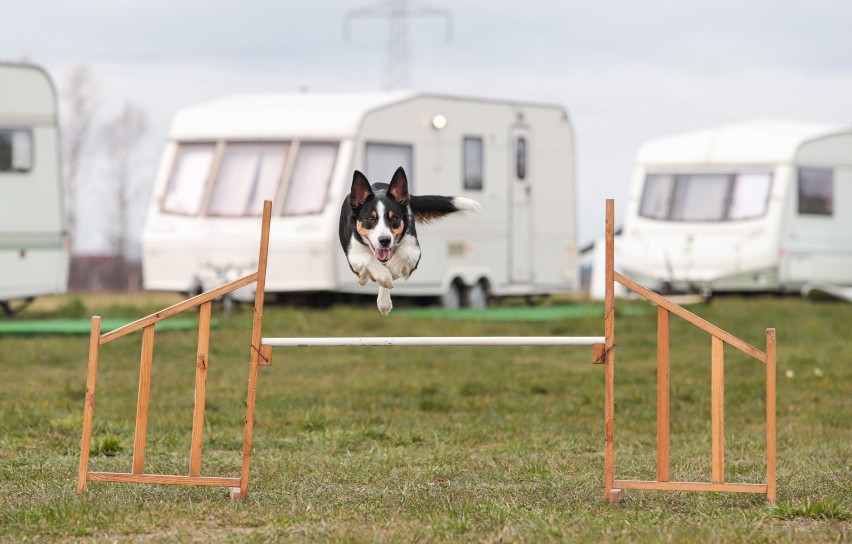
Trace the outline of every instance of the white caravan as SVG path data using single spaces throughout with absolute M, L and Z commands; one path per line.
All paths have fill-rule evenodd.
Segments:
M 273 200 L 267 291 L 281 293 L 376 293 L 375 284 L 362 287 L 355 282 L 339 243 L 338 224 L 342 201 L 349 192 L 354 169 L 362 170 L 371 182 L 388 182 L 397 166 L 405 167 L 413 194 L 442 194 L 474 198 L 483 206 L 480 214 L 452 216 L 417 228 L 423 255 L 419 267 L 409 280 L 395 283 L 393 296 L 442 296 L 447 306 L 484 306 L 487 296 L 524 295 L 576 291 L 578 280 L 576 237 L 574 136 L 570 120 L 564 108 L 549 105 L 429 95 L 410 92 L 331 94 L 300 93 L 235 96 L 183 109 L 174 116 L 159 168 L 143 236 L 143 279 L 146 290 L 198 291 L 255 269 L 259 217 L 264 199 Z
M 58 119 L 55 89 L 47 73 L 39 67 L 26 64 L 0 63 L 0 306 L 7 312 L 11 311 L 10 300 L 29 299 L 38 295 L 66 292 L 69 260 L 60 165 Z
M 852 286 L 852 127 L 836 127 L 768 120 L 741 123 L 649 141 L 638 151 L 618 259 L 624 274 L 662 291 L 795 291 L 812 282 Z

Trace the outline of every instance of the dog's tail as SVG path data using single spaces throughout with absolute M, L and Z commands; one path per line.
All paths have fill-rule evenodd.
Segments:
M 410 204 L 416 223 L 427 223 L 441 218 L 447 215 L 457 212 L 479 212 L 481 208 L 480 204 L 474 200 L 463 197 L 458 197 L 434 195 L 423 195 L 419 196 L 411 195 L 410 200 Z

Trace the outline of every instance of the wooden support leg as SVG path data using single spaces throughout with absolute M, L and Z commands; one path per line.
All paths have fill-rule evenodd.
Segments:
M 144 474 L 144 466 L 146 442 L 149 398 L 150 394 L 155 324 L 151 324 L 143 328 L 143 334 L 140 367 L 140 372 L 134 444 L 132 470 L 133 474 Z
M 711 353 L 711 428 L 712 482 L 719 484 L 724 483 L 724 341 L 714 336 L 712 340 Z
M 193 423 L 192 431 L 189 476 L 200 476 L 201 470 L 202 449 L 206 395 L 206 381 L 208 364 L 210 328 L 212 301 L 208 301 L 200 306 L 195 388 Z
M 766 401 L 767 421 L 766 430 L 767 452 L 767 501 L 772 504 L 776 504 L 776 333 L 775 328 L 766 330 Z
M 236 501 L 247 499 L 248 493 L 251 454 L 253 435 L 255 403 L 262 334 L 262 321 L 267 264 L 270 222 L 271 218 L 271 201 L 265 201 L 264 203 L 257 275 L 249 370 L 242 464 L 239 489 L 231 488 L 231 501 Z
M 100 324 L 101 317 L 93 315 L 90 336 L 87 377 L 83 421 L 83 431 L 81 443 L 81 452 L 78 479 L 78 493 L 86 489 L 92 429 L 94 400 L 99 350 Z
M 670 447 L 669 434 L 670 430 L 669 393 L 670 389 L 669 380 L 669 312 L 665 308 L 658 306 L 657 355 L 657 481 L 666 482 L 670 477 L 670 461 L 669 457 Z
M 605 306 L 604 311 L 605 347 L 606 351 L 605 362 L 605 389 L 604 393 L 605 401 L 605 465 L 604 470 L 605 498 L 612 502 L 618 502 L 622 495 L 613 488 L 614 474 L 614 440 L 615 402 L 614 398 L 615 368 L 614 337 L 615 329 L 614 274 L 614 203 L 613 199 L 607 199 L 605 224 L 606 236 L 605 247 L 606 251 L 605 264 Z
M 610 503 L 615 504 L 620 503 L 623 499 L 624 494 L 624 490 L 619 488 L 610 489 L 609 497 L 608 499 Z

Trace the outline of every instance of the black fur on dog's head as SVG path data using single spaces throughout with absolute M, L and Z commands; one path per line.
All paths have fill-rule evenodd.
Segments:
M 366 177 L 359 170 L 354 172 L 348 203 L 351 213 L 348 226 L 357 241 L 370 247 L 375 257 L 381 262 L 387 262 L 397 248 L 403 237 L 407 234 L 415 235 L 413 216 L 409 207 L 410 197 L 407 178 L 404 170 L 400 166 L 394 174 L 390 184 L 380 183 L 370 184 Z

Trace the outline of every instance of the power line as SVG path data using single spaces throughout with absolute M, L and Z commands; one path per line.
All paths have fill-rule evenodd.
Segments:
M 442 17 L 445 22 L 445 39 L 449 42 L 452 38 L 452 17 L 448 10 L 419 4 L 408 0 L 384 0 L 373 4 L 350 10 L 346 13 L 344 21 L 344 40 L 349 41 L 350 37 L 350 28 L 352 20 L 356 18 L 366 17 L 387 18 L 389 22 L 389 35 L 387 49 L 387 63 L 385 79 L 385 88 L 391 89 L 407 87 L 409 83 L 408 40 L 408 19 L 414 17 Z

